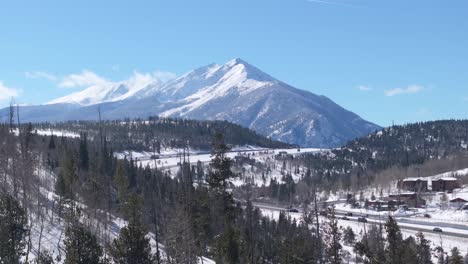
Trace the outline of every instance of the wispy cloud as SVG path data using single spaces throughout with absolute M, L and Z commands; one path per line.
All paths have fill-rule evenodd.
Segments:
M 88 70 L 83 70 L 81 73 L 73 74 L 64 77 L 60 83 L 57 85 L 61 88 L 70 88 L 81 87 L 97 85 L 106 85 L 110 83 L 110 81 L 104 78 L 99 76 L 95 73 Z
M 147 73 L 139 72 L 135 70 L 131 76 L 127 80 L 117 81 L 110 80 L 95 73 L 91 71 L 87 70 L 83 70 L 82 72 L 68 75 L 62 78 L 57 87 L 64 88 L 71 88 L 93 86 L 106 86 L 119 83 L 125 83 L 134 86 L 134 85 L 139 86 L 156 82 L 160 82 L 164 83 L 177 77 L 175 73 L 164 71 L 158 71 Z
M 420 92 L 424 89 L 422 86 L 418 85 L 411 85 L 405 88 L 398 88 L 386 90 L 384 92 L 385 96 L 391 97 L 393 96 L 405 94 L 415 94 Z
M 55 81 L 59 78 L 53 74 L 48 73 L 43 71 L 32 71 L 30 72 L 25 72 L 25 76 L 30 79 L 46 79 L 50 81 Z
M 139 90 L 151 84 L 156 84 L 160 85 L 166 82 L 175 78 L 175 74 L 168 72 L 140 73 L 142 72 L 134 71 L 132 77 L 131 75 L 128 79 L 118 82 L 114 82 L 114 84 L 124 84 L 133 89 Z
M 165 71 L 156 71 L 152 73 L 152 75 L 153 77 L 158 79 L 162 81 L 162 82 L 166 82 L 174 79 L 178 76 L 176 74 L 171 72 Z
M 20 92 L 20 90 L 13 88 L 7 87 L 1 80 L 0 82 L 0 101 L 10 99 L 10 98 L 18 96 Z
M 360 85 L 356 88 L 359 90 L 365 92 L 373 90 L 371 89 L 373 88 L 367 85 Z

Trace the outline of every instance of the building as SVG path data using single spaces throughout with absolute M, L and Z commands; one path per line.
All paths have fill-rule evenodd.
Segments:
M 450 192 L 457 188 L 459 188 L 461 187 L 461 183 L 459 179 L 451 177 L 447 177 L 443 178 L 437 179 L 432 180 L 432 191 L 439 192 L 444 192 L 448 191 Z
M 454 208 L 459 208 L 463 207 L 467 202 L 468 204 L 468 201 L 462 198 L 456 198 L 449 201 L 450 202 L 450 206 Z
M 404 190 L 414 192 L 426 192 L 428 189 L 428 180 L 424 178 L 409 178 L 398 181 L 398 188 Z
M 424 206 L 427 202 L 419 196 L 418 196 L 416 192 L 406 192 L 408 193 L 393 194 L 389 195 L 389 199 L 394 200 L 395 204 L 400 205 L 405 204 L 409 207 L 415 207 L 415 208 Z
M 388 201 L 380 200 L 368 200 L 370 201 L 366 201 L 366 205 L 365 206 L 370 209 L 378 211 L 388 211 Z

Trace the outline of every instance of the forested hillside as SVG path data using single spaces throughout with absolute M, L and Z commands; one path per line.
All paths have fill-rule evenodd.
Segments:
M 104 121 L 100 122 L 94 121 L 74 121 L 59 123 L 43 123 L 34 125 L 35 129 L 73 132 L 77 134 L 86 133 L 89 138 L 98 138 L 101 131 L 106 135 L 111 148 L 117 151 L 129 150 L 140 151 L 156 151 L 162 147 L 166 147 L 177 148 L 190 146 L 191 148 L 209 150 L 211 147 L 211 140 L 216 133 L 220 133 L 224 135 L 226 143 L 230 145 L 252 145 L 261 147 L 276 148 L 284 148 L 293 147 L 292 145 L 269 139 L 253 131 L 238 125 L 224 121 L 199 121 L 191 120 L 153 117 L 148 120 L 138 120 Z
M 357 193 L 362 190 L 371 187 L 383 186 L 390 187 L 397 180 L 409 177 L 427 176 L 468 168 L 468 120 L 446 120 L 389 127 L 368 136 L 351 141 L 341 148 L 324 151 L 291 155 L 279 155 L 264 158 L 254 157 L 236 162 L 235 170 L 247 184 L 249 179 L 257 180 L 252 189 L 256 197 L 273 199 L 286 204 L 300 204 L 310 199 L 311 191 L 317 188 L 322 191 L 328 192 L 345 191 Z
M 281 179 L 271 180 L 269 185 L 263 185 L 258 189 L 262 195 L 279 199 L 290 204 L 300 202 L 305 205 L 300 222 L 289 217 L 289 212 L 280 212 L 276 218 L 263 215 L 261 210 L 255 209 L 250 199 L 256 198 L 256 190 L 250 186 L 237 187 L 230 182 L 248 169 L 264 176 L 261 170 L 254 170 L 245 164 L 260 164 L 255 155 L 234 162 L 225 155 L 229 149 L 222 134 L 216 133 L 208 142 L 212 148 L 213 158 L 209 164 L 190 164 L 183 162 L 172 170 L 139 166 L 133 159 L 116 159 L 109 134 L 121 126 L 133 126 L 126 133 L 145 128 L 152 123 L 130 122 L 103 123 L 99 130 L 99 123 L 70 123 L 35 128 L 31 123 L 18 127 L 14 124 L 0 125 L 0 218 L 0 232 L 7 233 L 16 230 L 15 239 L 0 242 L 5 251 L 0 251 L 0 260 L 10 263 L 28 262 L 39 259 L 45 263 L 198 263 L 207 257 L 219 263 L 270 263 L 274 264 L 293 263 L 341 263 L 345 253 L 342 240 L 354 249 L 363 263 L 372 263 L 372 258 L 399 260 L 403 263 L 419 264 L 431 249 L 421 233 L 416 241 L 411 236 L 403 240 L 397 223 L 390 217 L 386 224 L 386 236 L 393 239 L 378 239 L 379 252 L 371 248 L 372 238 L 364 236 L 359 239 L 350 239 L 349 231 L 341 230 L 332 208 L 328 209 L 327 217 L 319 219 L 319 207 L 308 204 L 318 201 L 318 192 L 331 189 L 331 183 L 345 184 L 346 177 L 366 178 L 363 185 L 372 183 L 372 172 L 396 166 L 410 166 L 414 164 L 424 164 L 432 159 L 443 161 L 453 155 L 461 155 L 466 152 L 461 128 L 466 126 L 466 121 L 445 121 L 390 128 L 369 137 L 357 140 L 340 149 L 313 155 L 302 155 L 277 154 L 275 160 L 261 166 L 267 171 L 280 163 Z M 34 130 L 44 129 L 71 130 L 81 134 L 77 137 L 39 136 Z M 454 250 L 449 258 L 443 250 L 436 253 L 445 259 L 458 258 L 460 254 Z M 62 231 L 56 233 L 45 231 L 52 226 L 62 226 Z M 292 175 L 302 175 L 298 183 L 293 180 Z M 116 218 L 120 220 L 122 227 L 115 227 Z M 383 228 L 374 233 L 383 237 Z M 423 245 L 424 251 L 414 249 Z M 179 121 L 186 125 L 191 121 Z
M 468 120 L 444 120 L 442 121 L 424 122 L 386 128 L 371 135 L 354 140 L 342 147 L 325 154 L 302 155 L 299 162 L 305 165 L 318 182 L 326 186 L 331 186 L 338 182 L 345 188 L 366 186 L 379 179 L 380 173 L 391 168 L 410 168 L 416 166 L 421 169 L 425 168 L 426 164 L 433 163 L 442 168 L 445 162 L 447 171 L 456 167 L 462 168 L 467 165 Z M 402 172 L 394 171 L 396 175 Z M 414 174 L 406 176 L 419 176 Z
M 181 164 L 176 175 L 166 171 L 137 166 L 133 160 L 119 160 L 114 157 L 108 138 L 104 133 L 93 140 L 83 134 L 79 137 L 40 136 L 34 133 L 35 128 L 30 124 L 17 128 L 11 125 L 0 125 L 0 221 L 0 234 L 15 234 L 15 239 L 1 242 L 0 263 L 12 263 L 41 259 L 42 263 L 198 263 L 202 256 L 214 259 L 218 263 L 288 263 L 289 258 L 316 260 L 322 256 L 317 245 L 321 245 L 321 239 L 312 232 L 306 223 L 296 223 L 283 214 L 278 221 L 263 216 L 248 202 L 245 207 L 235 202 L 227 184 L 232 175 L 231 162 L 225 155 L 229 149 L 220 133 L 211 139 L 214 157 L 208 168 L 192 167 L 187 163 Z M 125 220 L 125 226 L 118 230 L 116 238 L 112 219 L 117 218 Z M 53 234 L 43 228 L 63 226 L 64 230 Z M 153 243 L 145 236 L 148 231 L 151 236 Z

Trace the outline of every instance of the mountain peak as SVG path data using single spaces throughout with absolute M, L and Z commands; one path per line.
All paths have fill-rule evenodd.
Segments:
M 228 66 L 232 67 L 236 65 L 242 64 L 243 65 L 250 65 L 247 62 L 239 58 L 235 58 L 226 63 L 226 66 Z
M 39 107 L 23 107 L 22 118 L 28 121 L 44 121 L 81 120 L 92 119 L 96 108 L 89 108 L 90 105 L 105 103 L 102 109 L 106 119 L 121 119 L 127 117 L 145 117 L 152 115 L 215 120 L 227 120 L 252 129 L 271 138 L 304 146 L 325 147 L 339 146 L 348 140 L 365 135 L 379 127 L 362 119 L 355 114 L 346 110 L 327 98 L 297 89 L 271 76 L 260 69 L 239 58 L 235 58 L 224 64 L 211 64 L 194 70 L 166 83 L 153 83 L 148 77 L 137 75 L 135 81 L 111 82 L 92 86 L 82 91 L 54 101 L 50 103 L 61 103 L 61 105 L 46 105 Z M 4 109 L 0 116 L 9 109 Z

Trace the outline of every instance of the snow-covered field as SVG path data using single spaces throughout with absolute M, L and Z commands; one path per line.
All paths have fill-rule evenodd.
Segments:
M 166 170 L 171 171 L 172 175 L 176 175 L 176 172 L 180 163 L 183 162 L 183 155 L 185 152 L 186 158 L 192 165 L 200 162 L 206 165 L 211 161 L 212 157 L 211 152 L 204 150 L 199 150 L 191 149 L 187 150 L 179 149 L 162 148 L 160 154 L 155 154 L 152 152 L 133 152 L 127 151 L 114 154 L 118 159 L 129 158 L 137 159 L 137 164 L 144 167 L 148 166 L 152 168 L 157 167 Z M 227 153 L 227 157 L 234 159 L 238 156 L 250 157 L 250 158 L 262 163 L 265 163 L 269 160 L 274 160 L 275 155 L 281 154 L 296 155 L 304 153 L 316 153 L 330 151 L 327 149 L 307 148 L 299 149 L 269 149 L 246 145 L 248 146 L 239 146 L 232 148 L 230 152 Z M 243 185 L 247 182 L 253 183 L 258 186 L 264 184 L 269 185 L 270 179 L 276 179 L 277 181 L 281 181 L 282 176 L 279 168 L 273 168 L 270 175 L 264 183 L 261 174 L 253 173 L 248 173 L 245 179 L 236 178 L 231 181 L 235 186 L 239 186 Z M 291 172 L 292 176 L 295 181 L 299 180 L 300 175 Z M 246 164 L 245 171 L 251 171 L 251 166 Z M 158 158 L 151 159 L 154 154 Z
M 79 134 L 74 132 L 62 130 L 42 129 L 34 129 L 32 132 L 42 136 L 51 136 L 53 135 L 59 137 L 79 138 L 80 136 Z M 15 135 L 19 135 L 19 130 L 17 129 L 14 130 Z

